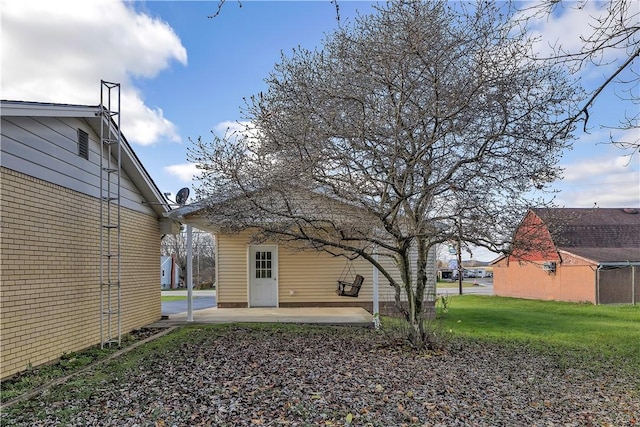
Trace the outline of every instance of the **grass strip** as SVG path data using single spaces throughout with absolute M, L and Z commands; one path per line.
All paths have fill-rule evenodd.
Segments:
M 529 346 L 548 353 L 554 353 L 569 361 L 594 367 L 605 366 L 612 364 L 627 369 L 640 370 L 640 306 L 624 305 L 595 305 L 583 303 L 531 300 L 492 296 L 464 295 L 449 297 L 447 304 L 448 312 L 444 319 L 444 330 L 452 336 L 476 340 Z
M 145 344 L 168 334 L 178 327 L 170 327 L 148 338 L 136 342 L 129 346 L 110 354 L 104 358 L 95 361 L 81 368 L 76 369 L 65 375 L 53 379 L 45 383 L 32 388 L 28 388 L 22 393 L 6 402 L 0 402 L 0 412 L 18 403 L 28 399 L 52 387 L 65 383 L 74 377 L 83 373 L 97 366 L 104 364 Z M 34 372 L 33 375 L 37 376 L 39 372 Z M 82 355 L 83 352 L 79 352 L 78 355 Z
M 170 296 L 162 296 L 161 299 L 162 302 L 181 301 L 187 299 L 187 296 L 177 296 L 174 295 Z

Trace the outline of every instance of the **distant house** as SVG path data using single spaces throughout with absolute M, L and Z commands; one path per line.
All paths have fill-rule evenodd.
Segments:
M 172 289 L 180 287 L 180 280 L 181 270 L 176 261 L 175 256 L 161 256 L 161 269 L 160 273 L 161 289 Z
M 230 230 L 212 220 L 206 209 L 196 203 L 172 211 L 170 215 L 173 219 L 214 234 L 216 239 L 216 276 L 217 304 L 219 308 L 260 307 L 325 307 L 360 306 L 371 312 L 373 305 L 373 292 L 374 268 L 368 261 L 358 258 L 350 262 L 343 257 L 308 248 L 294 249 L 290 246 L 271 241 L 255 241 L 256 230 L 249 227 L 239 230 Z M 379 296 L 381 314 L 393 311 L 394 299 L 393 289 L 380 273 L 379 278 Z M 364 276 L 364 284 L 356 298 L 337 295 L 336 290 L 338 280 L 353 281 L 356 275 Z M 436 263 L 435 250 L 429 254 L 427 275 L 435 290 L 436 274 Z M 399 280 L 400 275 L 390 258 L 380 256 L 382 262 L 386 264 Z
M 0 269 L 1 349 L 0 378 L 4 378 L 27 368 L 57 359 L 64 354 L 104 342 L 106 336 L 117 336 L 155 321 L 161 317 L 159 282 L 161 235 L 175 231 L 172 221 L 162 217 L 169 209 L 162 195 L 122 135 L 121 155 L 113 154 L 110 164 L 121 164 L 120 170 L 101 167 L 100 157 L 106 160 L 102 149 L 101 122 L 113 130 L 115 122 L 102 114 L 100 107 L 12 101 L 1 101 L 0 205 L 2 214 Z M 111 194 L 121 193 L 119 200 L 109 200 L 110 206 L 120 209 L 120 225 L 105 209 L 105 193 L 101 196 L 101 176 L 111 176 Z M 101 271 L 102 260 L 115 260 L 121 261 L 120 278 L 112 271 Z M 104 301 L 101 307 L 101 280 L 112 292 L 103 292 Z M 115 331 L 119 311 L 122 330 Z M 121 299 L 118 305 L 116 288 L 121 287 Z M 120 229 L 120 245 L 115 241 Z M 103 232 L 111 229 L 109 239 Z M 115 176 L 121 178 L 119 187 Z M 109 322 L 101 322 L 110 315 Z
M 533 209 L 528 212 L 516 232 L 514 250 L 511 256 L 504 256 L 492 262 L 494 275 L 493 286 L 495 295 L 536 299 L 587 302 L 598 304 L 621 303 L 638 303 L 640 299 L 640 209 L 597 208 L 593 209 L 556 208 L 552 209 Z

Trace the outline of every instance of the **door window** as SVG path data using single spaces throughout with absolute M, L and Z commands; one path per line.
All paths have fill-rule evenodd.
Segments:
M 272 278 L 272 251 L 256 251 L 255 256 L 255 278 Z

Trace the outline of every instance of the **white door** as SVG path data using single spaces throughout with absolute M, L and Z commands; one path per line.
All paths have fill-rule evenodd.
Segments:
M 250 246 L 249 257 L 249 266 L 250 282 L 249 293 L 250 307 L 277 307 L 277 294 L 278 290 L 277 271 L 277 246 L 266 245 Z

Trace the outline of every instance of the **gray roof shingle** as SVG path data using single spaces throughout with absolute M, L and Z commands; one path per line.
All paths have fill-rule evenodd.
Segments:
M 545 208 L 543 209 L 532 209 L 534 213 L 543 220 L 550 232 L 557 248 L 598 262 L 640 262 L 640 208 Z

